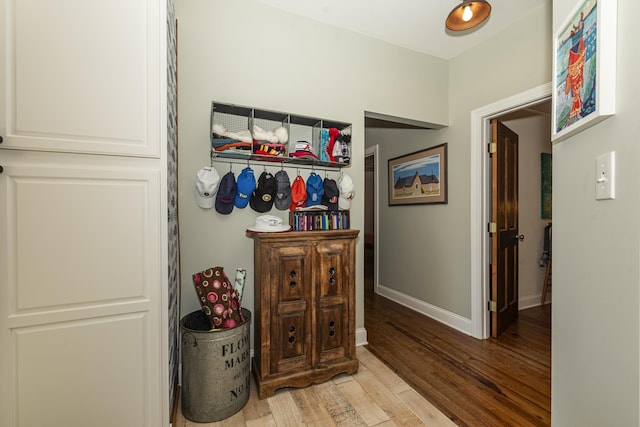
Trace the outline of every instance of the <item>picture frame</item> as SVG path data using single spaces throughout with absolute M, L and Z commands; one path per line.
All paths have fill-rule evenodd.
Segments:
M 576 6 L 554 35 L 553 66 L 552 123 L 552 133 L 551 138 L 554 143 L 565 139 L 615 114 L 617 5 L 617 0 L 580 0 Z
M 426 204 L 448 204 L 447 157 L 447 142 L 436 146 L 397 157 L 388 160 L 388 206 Z

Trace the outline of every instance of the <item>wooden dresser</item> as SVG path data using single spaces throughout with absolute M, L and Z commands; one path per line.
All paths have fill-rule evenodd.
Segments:
M 355 240 L 358 236 L 359 230 L 333 230 L 325 231 L 270 233 L 247 233 L 254 241 L 254 347 L 253 370 L 260 400 L 272 396 L 277 389 L 284 387 L 302 387 L 325 381 L 340 373 L 355 373 L 358 369 L 358 361 L 355 354 Z

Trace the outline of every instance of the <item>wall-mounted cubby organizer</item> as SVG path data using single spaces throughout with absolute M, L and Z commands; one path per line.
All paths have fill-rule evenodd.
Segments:
M 341 168 L 350 165 L 352 124 L 329 120 L 230 104 L 213 101 L 211 107 L 210 133 L 211 137 L 211 161 L 227 161 L 240 160 L 266 162 L 290 163 L 298 167 Z

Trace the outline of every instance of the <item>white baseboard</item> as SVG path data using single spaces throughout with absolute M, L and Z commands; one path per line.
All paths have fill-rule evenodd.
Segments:
M 540 294 L 531 295 L 519 298 L 518 302 L 518 306 L 519 310 L 535 307 L 542 305 L 540 301 L 541 296 Z M 551 290 L 548 290 L 546 297 L 545 304 L 551 302 Z
M 384 286 L 378 284 L 377 289 L 378 294 L 431 318 L 462 332 L 468 335 L 472 335 L 472 324 L 471 320 L 436 306 L 432 305 L 420 300 Z
M 356 330 L 356 346 L 361 346 L 366 345 L 368 344 L 367 337 L 367 332 L 365 328 L 359 328 L 357 329 Z

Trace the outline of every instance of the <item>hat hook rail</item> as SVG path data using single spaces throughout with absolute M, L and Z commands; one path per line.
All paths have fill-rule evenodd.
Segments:
M 261 164 L 266 172 L 268 166 L 276 166 L 273 161 L 267 161 L 253 158 L 237 157 L 231 157 L 220 155 L 213 150 L 211 150 L 210 167 L 213 167 L 217 163 L 225 162 L 229 164 L 229 171 L 233 171 L 233 164 L 242 164 L 246 162 L 246 167 L 250 167 Z M 279 161 L 280 170 L 285 170 L 285 168 L 295 168 L 297 175 L 301 175 L 301 169 L 310 169 L 312 173 L 316 173 L 324 169 L 326 177 L 330 172 L 338 172 L 339 167 L 341 176 L 344 173 L 341 166 L 317 164 L 305 163 L 306 164 L 289 162 L 285 160 L 286 161 Z

